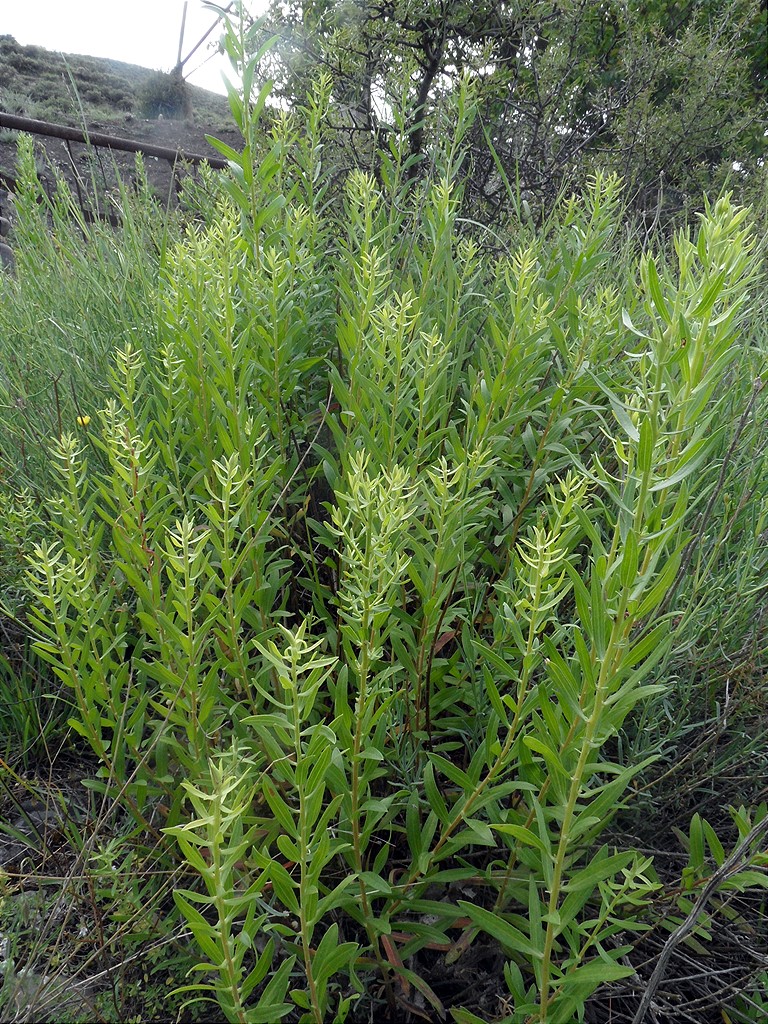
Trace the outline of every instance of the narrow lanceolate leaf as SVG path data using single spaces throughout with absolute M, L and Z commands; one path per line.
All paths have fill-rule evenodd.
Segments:
M 638 450 L 638 467 L 641 473 L 649 473 L 653 466 L 653 458 L 655 446 L 655 428 L 650 416 L 648 414 L 642 421 L 640 429 L 640 436 Z
M 591 616 L 590 608 L 591 604 L 590 593 L 577 569 L 570 562 L 565 561 L 563 565 L 569 576 L 573 585 L 573 590 L 579 617 L 583 625 L 588 628 Z
M 533 846 L 546 856 L 549 856 L 549 851 L 545 843 L 541 840 L 539 836 L 523 826 L 504 823 L 506 824 L 494 824 L 490 827 L 497 831 L 514 836 L 518 841 L 526 845 Z
M 328 929 L 322 939 L 312 960 L 312 970 L 318 984 L 323 984 L 341 969 L 349 964 L 356 954 L 358 949 L 357 943 L 347 942 L 339 944 L 338 939 L 338 925 L 334 922 Z
M 651 493 L 675 486 L 693 474 L 707 455 L 711 448 L 711 438 L 702 438 L 688 446 L 680 456 L 678 467 L 670 476 L 658 481 L 649 488 Z
M 438 754 L 429 754 L 429 758 L 436 769 L 461 788 L 464 792 L 469 793 L 475 788 L 469 776 L 450 761 Z
M 539 754 L 543 757 L 549 769 L 567 779 L 569 778 L 568 772 L 562 762 L 558 753 L 541 739 L 531 735 L 527 735 L 522 738 L 525 746 Z
M 419 798 L 417 793 L 414 790 L 409 796 L 406 811 L 406 832 L 410 851 L 413 858 L 418 861 L 423 849 L 424 842 L 422 834 L 421 820 Z
M 624 652 L 622 656 L 621 671 L 625 672 L 642 662 L 652 654 L 660 649 L 664 651 L 670 639 L 670 627 L 668 622 L 664 621 L 659 623 L 649 632 Z
M 225 954 L 217 944 L 215 940 L 218 934 L 216 930 L 191 904 L 185 897 L 179 889 L 173 892 L 174 900 L 186 919 L 194 935 L 196 941 L 202 950 L 210 959 L 213 965 L 218 967 L 224 959 Z
M 253 989 L 263 981 L 267 974 L 271 965 L 274 954 L 274 939 L 269 939 L 266 944 L 255 965 L 242 984 L 240 989 L 241 997 L 244 1000 L 248 998 Z
M 651 337 L 638 329 L 632 322 L 629 312 L 624 308 L 622 311 L 622 321 L 625 327 L 638 337 L 644 340 L 651 341 Z
M 521 931 L 501 916 L 485 909 L 464 901 L 458 901 L 458 905 L 463 909 L 472 922 L 500 943 L 505 950 L 511 954 L 523 954 L 539 960 L 542 956 L 542 952 L 536 948 L 528 937 Z
M 507 712 L 493 678 L 492 674 L 487 666 L 483 666 L 483 676 L 486 689 L 492 706 L 502 725 L 509 728 L 509 721 L 507 716 Z
M 645 261 L 646 279 L 645 283 L 654 306 L 658 314 L 666 324 L 671 323 L 671 316 L 662 292 L 661 284 L 656 267 L 655 261 L 652 257 L 648 257 Z
M 288 956 L 270 979 L 260 997 L 256 1007 L 249 1007 L 247 1013 L 248 1024 L 269 1024 L 273 1021 L 280 1020 L 293 1009 L 291 1004 L 284 1002 L 296 956 Z
M 441 825 L 447 823 L 449 819 L 449 814 L 447 806 L 436 782 L 434 772 L 434 766 L 430 763 L 426 763 L 424 771 L 424 784 L 425 792 L 430 808 L 434 813 Z
M 611 408 L 618 423 L 626 435 L 631 441 L 635 441 L 639 440 L 639 431 L 623 404 L 617 399 L 610 395 Z
M 286 832 L 292 836 L 296 836 L 296 832 L 297 826 L 294 814 L 279 794 L 276 788 L 269 780 L 265 780 L 263 787 L 263 792 L 266 800 L 275 817 Z
M 276 861 L 273 861 L 270 868 L 270 873 L 274 890 L 279 900 L 288 910 L 297 915 L 300 913 L 296 891 L 296 884 L 284 866 Z
M 639 620 L 643 618 L 659 606 L 673 583 L 681 560 L 681 553 L 679 549 L 670 556 L 652 586 L 642 599 L 634 612 L 635 617 Z
M 635 580 L 637 574 L 638 562 L 638 549 L 637 538 L 634 530 L 630 527 L 624 542 L 624 548 L 621 557 L 620 578 L 623 587 L 627 590 L 631 587 Z
M 601 985 L 633 976 L 636 972 L 634 968 L 597 958 L 584 965 L 569 971 L 561 983 L 566 997 L 577 998 L 580 1004 Z
M 587 865 L 570 876 L 564 887 L 566 892 L 575 892 L 585 889 L 594 890 L 598 882 L 612 877 L 617 874 L 632 861 L 635 855 L 631 850 L 607 856 L 607 847 L 602 847 Z
M 705 290 L 700 301 L 696 306 L 694 310 L 687 314 L 690 319 L 695 320 L 711 311 L 715 303 L 723 288 L 727 272 L 723 270 L 715 276 Z

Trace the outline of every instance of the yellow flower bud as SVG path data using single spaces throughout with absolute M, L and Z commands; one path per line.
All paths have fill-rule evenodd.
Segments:
M 76 421 L 79 426 L 83 427 L 87 427 L 90 422 L 91 418 L 87 414 L 82 416 L 78 416 Z

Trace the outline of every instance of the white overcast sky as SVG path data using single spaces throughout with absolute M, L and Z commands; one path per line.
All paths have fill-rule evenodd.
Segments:
M 176 63 L 184 2 L 180 0 L 0 0 L 0 35 L 11 34 L 22 45 L 36 45 L 66 53 L 105 57 L 164 71 L 170 70 Z M 202 0 L 188 0 L 188 4 L 182 58 L 188 53 L 215 20 L 215 14 L 205 8 Z M 217 55 L 188 77 L 192 84 L 224 93 L 221 72 L 230 70 L 229 61 Z M 219 38 L 220 30 L 216 29 L 185 67 L 185 75 L 202 64 L 211 51 L 207 44 Z M 250 0 L 245 7 L 254 13 L 261 13 L 266 0 Z M 222 8 L 227 5 L 227 0 L 220 0 Z

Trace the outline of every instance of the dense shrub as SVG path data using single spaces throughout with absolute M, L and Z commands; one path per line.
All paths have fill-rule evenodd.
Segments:
M 172 895 L 202 957 L 191 994 L 216 997 L 228 1021 L 336 1020 L 450 1011 L 459 1023 L 485 1019 L 563 1024 L 582 1019 L 594 990 L 633 979 L 622 998 L 638 1004 L 636 941 L 648 929 L 673 931 L 712 888 L 739 895 L 764 885 L 766 808 L 735 806 L 729 835 L 694 813 L 684 822 L 685 855 L 669 885 L 641 843 L 608 841 L 613 816 L 637 800 L 633 782 L 656 759 L 637 724 L 676 705 L 670 667 L 705 638 L 723 603 L 717 580 L 728 584 L 729 602 L 754 603 L 766 568 L 761 538 L 766 512 L 765 395 L 755 376 L 765 351 L 748 333 L 758 268 L 747 212 L 721 196 L 669 252 L 635 254 L 622 240 L 622 188 L 616 177 L 592 177 L 583 201 L 567 200 L 539 233 L 524 225 L 505 239 L 459 223 L 463 134 L 473 118 L 464 89 L 457 100 L 459 133 L 434 154 L 434 176 L 417 187 L 409 183 L 404 148 L 381 153 L 381 183 L 354 171 L 337 197 L 323 161 L 328 82 L 323 79 L 299 115 L 282 117 L 263 141 L 256 122 L 267 96 L 230 99 L 245 142 L 241 152 L 220 144 L 233 170 L 197 209 L 201 221 L 163 247 L 157 276 L 138 267 L 146 255 L 138 228 L 125 259 L 125 324 L 112 338 L 83 336 L 67 361 L 109 359 L 109 376 L 85 388 L 38 441 L 37 475 L 48 514 L 13 542 L 28 554 L 27 612 L 37 649 L 72 699 L 72 727 L 99 764 L 92 787 L 123 812 L 146 838 L 164 871 L 188 870 Z M 54 234 L 43 251 L 49 278 L 29 288 L 28 309 L 72 274 Z M 459 996 L 444 982 L 473 945 L 485 952 L 490 978 L 474 967 L 477 991 Z M 734 659 L 743 646 L 749 615 L 733 617 L 727 646 Z M 111 295 L 121 282 L 110 263 L 90 281 Z M 10 445 L 30 423 L 5 401 Z M 707 944 L 715 913 L 702 905 L 694 942 Z M 734 499 L 747 456 L 752 464 L 748 499 Z M 55 343 L 47 341 L 40 376 L 53 375 Z M 242 63 L 245 43 L 230 35 L 229 48 Z M 35 204 L 27 197 L 20 210 L 34 224 Z
M 169 73 L 157 72 L 148 78 L 137 90 L 138 111 L 142 117 L 154 119 L 159 117 L 179 119 L 188 118 L 191 114 L 191 104 L 188 86 L 180 72 L 173 71 Z

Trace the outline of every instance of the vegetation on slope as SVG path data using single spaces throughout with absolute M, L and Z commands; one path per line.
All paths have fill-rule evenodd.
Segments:
M 3 71 L 0 86 L 0 109 L 17 115 L 76 126 L 81 124 L 84 116 L 87 121 L 120 121 L 127 114 L 139 114 L 139 97 L 142 89 L 157 75 L 156 71 L 123 62 L 87 56 L 57 53 L 38 46 L 21 46 L 11 35 L 0 36 L 0 65 Z M 226 98 L 188 84 L 193 118 L 209 127 L 226 123 L 230 116 Z

